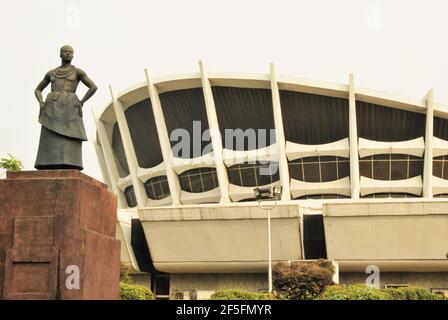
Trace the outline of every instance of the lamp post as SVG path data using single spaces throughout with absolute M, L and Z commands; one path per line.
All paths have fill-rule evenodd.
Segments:
M 255 197 L 259 204 L 259 207 L 264 210 L 267 210 L 267 216 L 268 238 L 268 289 L 269 293 L 272 293 L 272 253 L 271 230 L 271 210 L 275 208 L 277 204 L 277 200 L 281 199 L 282 186 L 274 186 L 271 191 L 271 187 L 261 187 L 263 188 L 258 187 L 254 189 L 254 193 Z M 263 206 L 262 202 L 263 200 L 268 201 L 274 201 L 273 206 L 272 203 L 268 206 Z

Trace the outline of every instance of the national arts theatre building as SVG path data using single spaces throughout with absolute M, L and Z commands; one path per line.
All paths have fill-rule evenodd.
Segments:
M 271 208 L 272 263 L 323 258 L 334 260 L 339 267 L 339 282 L 345 284 L 364 283 L 367 277 L 366 268 L 379 270 L 381 287 L 415 285 L 435 290 L 448 290 L 448 142 L 448 106 L 434 102 L 432 90 L 421 100 L 357 87 L 351 74 L 347 85 L 308 80 L 277 74 L 271 64 L 269 74 L 240 74 L 209 72 L 201 62 L 199 72 L 174 76 L 153 78 L 146 72 L 146 80 L 123 92 L 111 91 L 111 102 L 95 112 L 97 131 L 95 146 L 105 181 L 118 198 L 117 236 L 122 242 L 121 259 L 135 271 L 150 274 L 152 288 L 158 298 L 202 298 L 221 288 L 239 288 L 255 291 L 267 291 L 268 249 L 267 209 L 255 199 L 254 187 L 282 186 L 281 198 Z M 186 146 L 181 154 L 177 153 L 180 139 Z M 233 143 L 229 143 L 227 132 L 234 132 Z

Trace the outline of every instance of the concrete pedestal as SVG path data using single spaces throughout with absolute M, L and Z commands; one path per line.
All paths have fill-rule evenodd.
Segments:
M 116 196 L 108 191 L 105 185 L 75 170 L 54 170 L 50 171 L 37 171 L 11 172 L 7 174 L 7 178 L 0 180 L 0 299 L 119 299 L 120 242 L 115 239 L 116 211 Z

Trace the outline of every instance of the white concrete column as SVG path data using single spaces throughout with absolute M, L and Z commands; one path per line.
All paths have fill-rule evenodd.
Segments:
M 94 115 L 95 120 L 97 129 L 98 136 L 100 141 L 101 148 L 103 153 L 106 167 L 110 181 L 110 187 L 113 193 L 117 195 L 118 208 L 127 208 L 127 202 L 123 193 L 117 186 L 118 177 L 119 177 L 117 166 L 115 160 L 111 142 L 107 134 L 106 128 L 104 123 Z
M 278 148 L 278 158 L 279 170 L 280 182 L 282 186 L 282 196 L 281 200 L 291 200 L 290 187 L 290 183 L 289 170 L 288 163 L 285 150 L 286 146 L 282 114 L 280 97 L 278 85 L 276 75 L 274 63 L 270 63 L 270 75 L 272 98 L 274 121 L 276 133 L 276 141 Z
M 432 184 L 433 170 L 433 136 L 434 110 L 434 105 L 433 90 L 430 90 L 426 97 L 426 122 L 425 143 L 424 166 L 424 170 L 423 177 L 424 175 L 423 184 L 423 197 L 428 198 L 432 198 L 433 196 Z
M 110 85 L 110 92 L 117 121 L 119 127 L 127 162 L 131 177 L 137 202 L 138 208 L 146 207 L 147 197 L 145 189 L 143 183 L 139 180 L 137 175 L 138 163 L 131 137 L 127 123 L 124 111 L 121 103 L 116 97 Z
M 172 205 L 180 205 L 180 196 L 181 190 L 178 176 L 177 175 L 173 168 L 173 157 L 167 128 L 158 92 L 147 70 L 145 68 L 145 73 L 148 91 L 152 106 L 152 110 L 154 117 L 162 154 L 165 166 L 167 179 L 170 191 L 172 201 Z
M 353 74 L 349 74 L 349 132 L 350 154 L 350 170 L 351 192 L 351 199 L 358 199 L 360 196 L 360 180 L 359 165 L 358 142 L 357 124 L 356 111 L 356 102 L 354 82 L 354 78 Z
M 94 137 L 92 143 L 95 150 L 96 156 L 97 154 L 98 161 L 102 175 L 103 181 L 108 185 L 110 190 L 112 190 L 110 186 L 112 185 L 106 166 L 104 155 L 102 149 L 100 145 L 97 141 L 96 137 Z
M 208 73 L 202 61 L 199 61 L 200 72 L 206 109 L 212 145 L 218 180 L 220 188 L 221 199 L 220 203 L 230 203 L 229 192 L 229 184 L 226 167 L 223 161 L 223 151 L 221 135 L 212 91 L 210 82 L 208 77 Z

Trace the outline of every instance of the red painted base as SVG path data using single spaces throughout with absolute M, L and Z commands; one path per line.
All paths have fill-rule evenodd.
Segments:
M 51 171 L 29 171 L 8 173 L 6 179 L 0 179 L 0 299 L 119 299 L 120 242 L 115 239 L 117 202 L 115 195 L 108 191 L 106 185 L 75 170 L 53 170 Z

